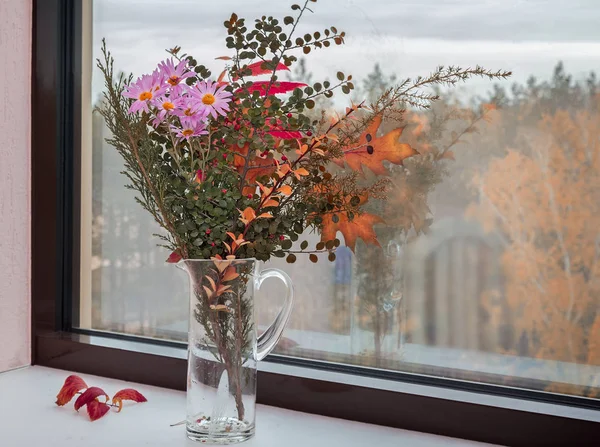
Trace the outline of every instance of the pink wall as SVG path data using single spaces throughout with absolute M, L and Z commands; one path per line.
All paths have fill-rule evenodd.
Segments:
M 30 93 L 31 71 L 31 0 L 0 0 L 0 372 L 25 365 L 30 364 Z

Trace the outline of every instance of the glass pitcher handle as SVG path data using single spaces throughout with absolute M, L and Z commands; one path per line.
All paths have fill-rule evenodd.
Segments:
M 293 284 L 289 276 L 284 272 L 278 269 L 271 268 L 263 270 L 259 275 L 255 286 L 258 290 L 265 279 L 272 278 L 277 278 L 284 282 L 287 289 L 287 293 L 283 307 L 278 314 L 273 322 L 264 333 L 259 336 L 257 340 L 257 360 L 261 361 L 273 350 L 280 338 L 291 313 L 293 303 L 294 291 Z

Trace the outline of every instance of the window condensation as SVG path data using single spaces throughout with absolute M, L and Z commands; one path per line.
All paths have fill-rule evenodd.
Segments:
M 600 87 L 597 75 L 600 71 L 600 6 L 593 0 L 530 2 L 511 0 L 484 2 L 465 0 L 451 5 L 440 0 L 407 3 L 381 0 L 319 1 L 302 26 L 309 32 L 333 25 L 348 32 L 345 46 L 311 53 L 303 66 L 313 82 L 330 78 L 339 70 L 353 74 L 359 97 L 372 98 L 393 81 L 431 72 L 439 63 L 513 70 L 513 78 L 493 84 L 478 78 L 451 90 L 442 89 L 443 99 L 428 111 L 407 111 L 403 140 L 418 149 L 420 155 L 391 170 L 395 186 L 382 213 L 388 225 L 377 228 L 381 248 L 358 243 L 354 253 L 342 247 L 334 264 L 323 258 L 317 265 L 300 256 L 293 266 L 277 259 L 269 264 L 287 271 L 295 283 L 297 297 L 292 318 L 275 352 L 305 358 L 501 384 L 597 398 L 600 385 Z M 101 118 L 95 113 L 91 119 L 91 253 L 82 262 L 90 275 L 82 325 L 88 328 L 185 341 L 188 315 L 186 276 L 165 261 L 169 253 L 155 246 L 158 227 L 124 187 L 121 159 L 104 140 L 109 135 Z M 254 13 L 288 15 L 287 2 L 225 0 L 211 6 L 192 1 L 94 0 L 92 60 L 99 56 L 101 37 L 106 37 L 119 70 L 143 74 L 168 55 L 161 50 L 178 45 L 218 73 L 222 63 L 214 58 L 226 54 L 223 20 L 233 11 L 252 20 Z M 274 317 L 282 301 L 280 285 L 267 283 L 258 298 L 258 326 L 262 331 Z M 101 100 L 102 79 L 94 69 L 90 88 L 92 106 Z M 333 109 L 345 107 L 344 97 L 328 105 Z M 319 236 L 308 233 L 304 238 L 313 244 Z M 299 81 L 299 69 L 290 75 Z

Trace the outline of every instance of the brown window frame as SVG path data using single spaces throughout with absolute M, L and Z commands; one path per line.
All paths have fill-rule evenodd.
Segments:
M 145 340 L 140 338 L 72 329 L 77 325 L 72 316 L 78 313 L 79 276 L 80 130 L 81 48 L 82 5 L 80 0 L 33 0 L 32 99 L 32 358 L 34 364 L 182 390 L 186 382 L 185 344 Z M 395 372 L 271 355 L 259 372 L 257 400 L 261 403 L 301 411 L 400 428 L 505 445 L 587 445 L 598 438 L 600 423 L 545 411 L 517 409 L 523 401 L 555 405 L 559 410 L 577 407 L 600 411 L 600 401 L 596 400 L 480 383 L 482 374 L 472 374 L 473 382 L 428 376 L 427 371 Z M 499 396 L 507 401 L 501 405 L 489 401 Z M 377 388 L 372 386 L 373 379 L 388 385 Z M 451 392 L 463 393 L 464 398 L 453 396 Z

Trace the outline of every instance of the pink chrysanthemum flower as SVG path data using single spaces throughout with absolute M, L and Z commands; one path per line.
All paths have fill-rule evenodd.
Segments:
M 160 86 L 161 82 L 158 73 L 156 71 L 151 75 L 143 75 L 142 77 L 131 83 L 123 93 L 124 97 L 135 99 L 129 110 L 129 113 L 136 113 L 141 110 L 149 112 L 149 107 L 150 101 L 164 93 L 164 88 Z
M 176 65 L 175 64 L 172 58 L 161 62 L 158 67 L 161 74 L 162 74 L 172 93 L 179 95 L 185 90 L 186 86 L 184 82 L 186 78 L 193 76 L 195 75 L 187 69 L 187 61 L 183 60 Z
M 155 127 L 162 123 L 168 115 L 175 115 L 182 102 L 182 98 L 166 96 L 164 95 L 154 99 L 151 103 L 157 110 L 156 117 L 152 123 Z
M 204 116 L 212 115 L 214 119 L 219 115 L 225 116 L 229 109 L 229 104 L 232 94 L 224 89 L 224 86 L 220 86 L 216 83 L 211 81 L 203 81 L 196 84 L 195 88 L 191 89 L 191 95 L 198 100 L 199 109 Z
M 174 114 L 182 118 L 188 117 L 189 118 L 199 120 L 205 117 L 201 110 L 200 102 L 195 98 L 186 96 L 180 98 L 179 107 L 175 110 Z
M 185 117 L 180 119 L 181 127 L 172 126 L 172 128 L 176 133 L 180 140 L 189 140 L 190 138 L 207 134 L 205 123 L 192 118 Z

